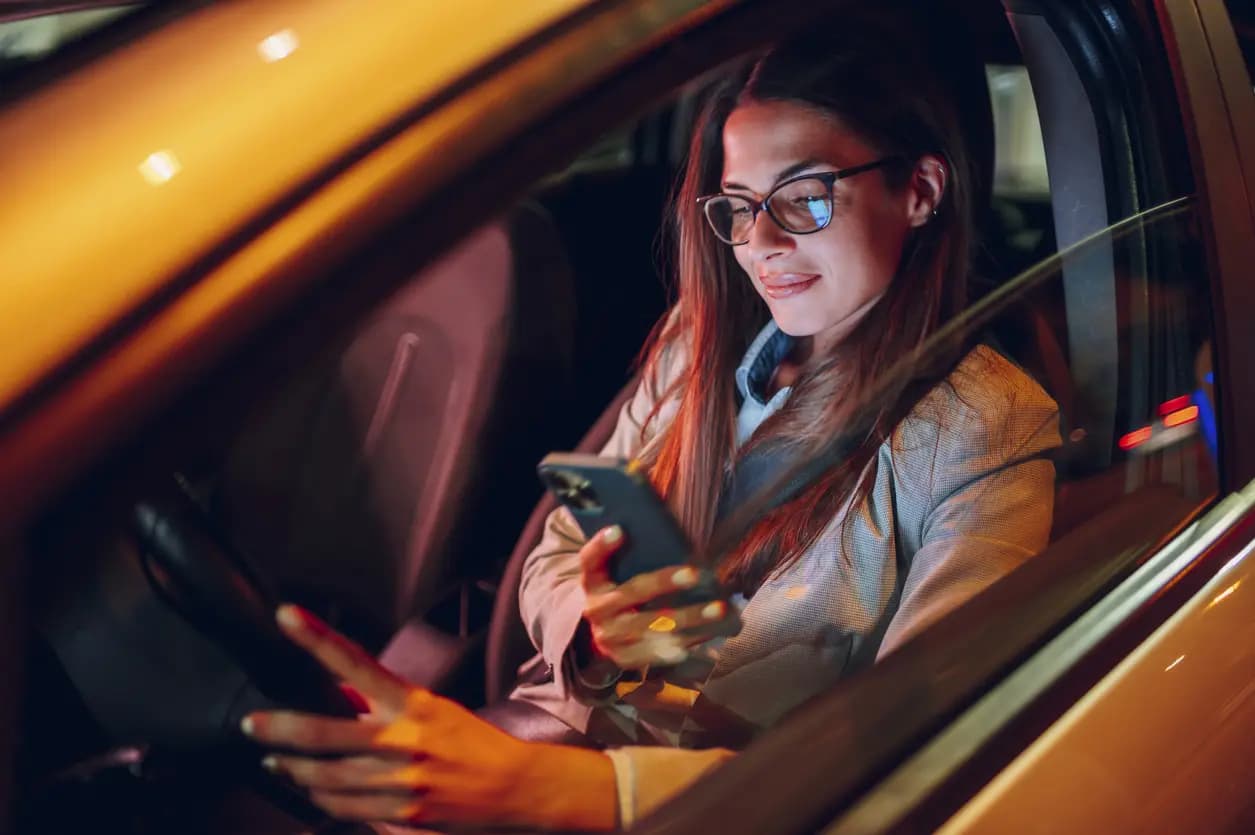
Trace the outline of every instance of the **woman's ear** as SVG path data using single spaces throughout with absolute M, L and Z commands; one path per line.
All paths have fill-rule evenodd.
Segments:
M 909 222 L 912 227 L 920 227 L 930 220 L 940 205 L 948 183 L 949 171 L 944 158 L 934 154 L 925 154 L 918 159 L 911 174 L 907 187 L 908 195 L 907 209 Z

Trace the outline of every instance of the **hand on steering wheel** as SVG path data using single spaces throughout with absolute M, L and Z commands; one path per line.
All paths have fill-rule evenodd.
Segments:
M 371 712 L 352 720 L 286 711 L 257 712 L 245 717 L 241 730 L 255 741 L 291 752 L 266 755 L 262 765 L 307 788 L 314 803 L 337 818 L 432 824 L 499 824 L 523 821 L 538 801 L 521 790 L 534 746 L 514 738 L 454 702 L 407 683 L 378 664 L 366 651 L 337 633 L 311 613 L 289 604 L 278 609 L 277 621 L 288 636 L 368 701 Z

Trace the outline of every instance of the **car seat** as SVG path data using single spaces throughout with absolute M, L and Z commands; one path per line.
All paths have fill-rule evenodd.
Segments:
M 444 597 L 457 595 L 464 584 L 492 572 L 492 556 L 505 553 L 539 487 L 529 470 L 545 451 L 571 442 L 562 418 L 571 390 L 573 310 L 570 269 L 545 211 L 525 203 L 502 220 L 482 228 L 405 284 L 343 347 L 315 360 L 251 418 L 229 455 L 214 505 L 237 544 L 286 596 L 309 605 L 367 646 L 378 648 L 407 618 L 426 615 Z M 462 635 L 442 644 L 450 652 Z

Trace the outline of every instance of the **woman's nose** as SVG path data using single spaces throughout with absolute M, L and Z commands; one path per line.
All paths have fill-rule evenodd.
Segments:
M 793 236 L 780 227 L 764 208 L 758 212 L 753 224 L 747 246 L 757 261 L 790 251 L 797 246 Z

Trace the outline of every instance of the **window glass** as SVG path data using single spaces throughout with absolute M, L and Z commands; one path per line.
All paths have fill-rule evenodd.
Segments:
M 1186 499 L 1203 500 L 1217 491 L 1217 449 L 1209 292 L 1193 200 L 1181 199 L 1138 215 L 1030 268 L 968 311 L 962 331 L 993 346 L 1030 374 L 1058 404 L 1062 445 L 1052 454 L 1057 482 L 1052 540 L 1061 538 L 1085 522 L 1096 519 L 1124 496 L 1151 485 L 1168 486 Z M 1111 303 L 1102 310 L 1087 310 L 1084 326 L 1108 328 L 1118 350 L 1103 358 L 1088 357 L 1082 372 L 1069 355 L 1069 294 L 1084 291 L 1087 298 L 1104 297 Z
M 998 195 L 1043 199 L 1048 197 L 1049 189 L 1042 133 L 1028 72 L 1024 66 L 1006 65 L 988 65 L 987 72 L 995 129 L 995 157 L 994 192 Z
M 994 173 L 991 217 L 975 267 L 978 295 L 984 283 L 995 284 L 1018 273 L 1053 253 L 1056 245 L 1045 154 L 1037 107 L 1027 69 L 1022 65 L 997 64 L 985 67 L 994 122 Z
M 0 19 L 0 91 L 18 73 L 31 65 L 44 61 L 60 50 L 140 8 L 139 4 L 132 3 L 102 8 L 75 10 L 5 21 Z M 5 10 L 0 5 L 0 16 Z

